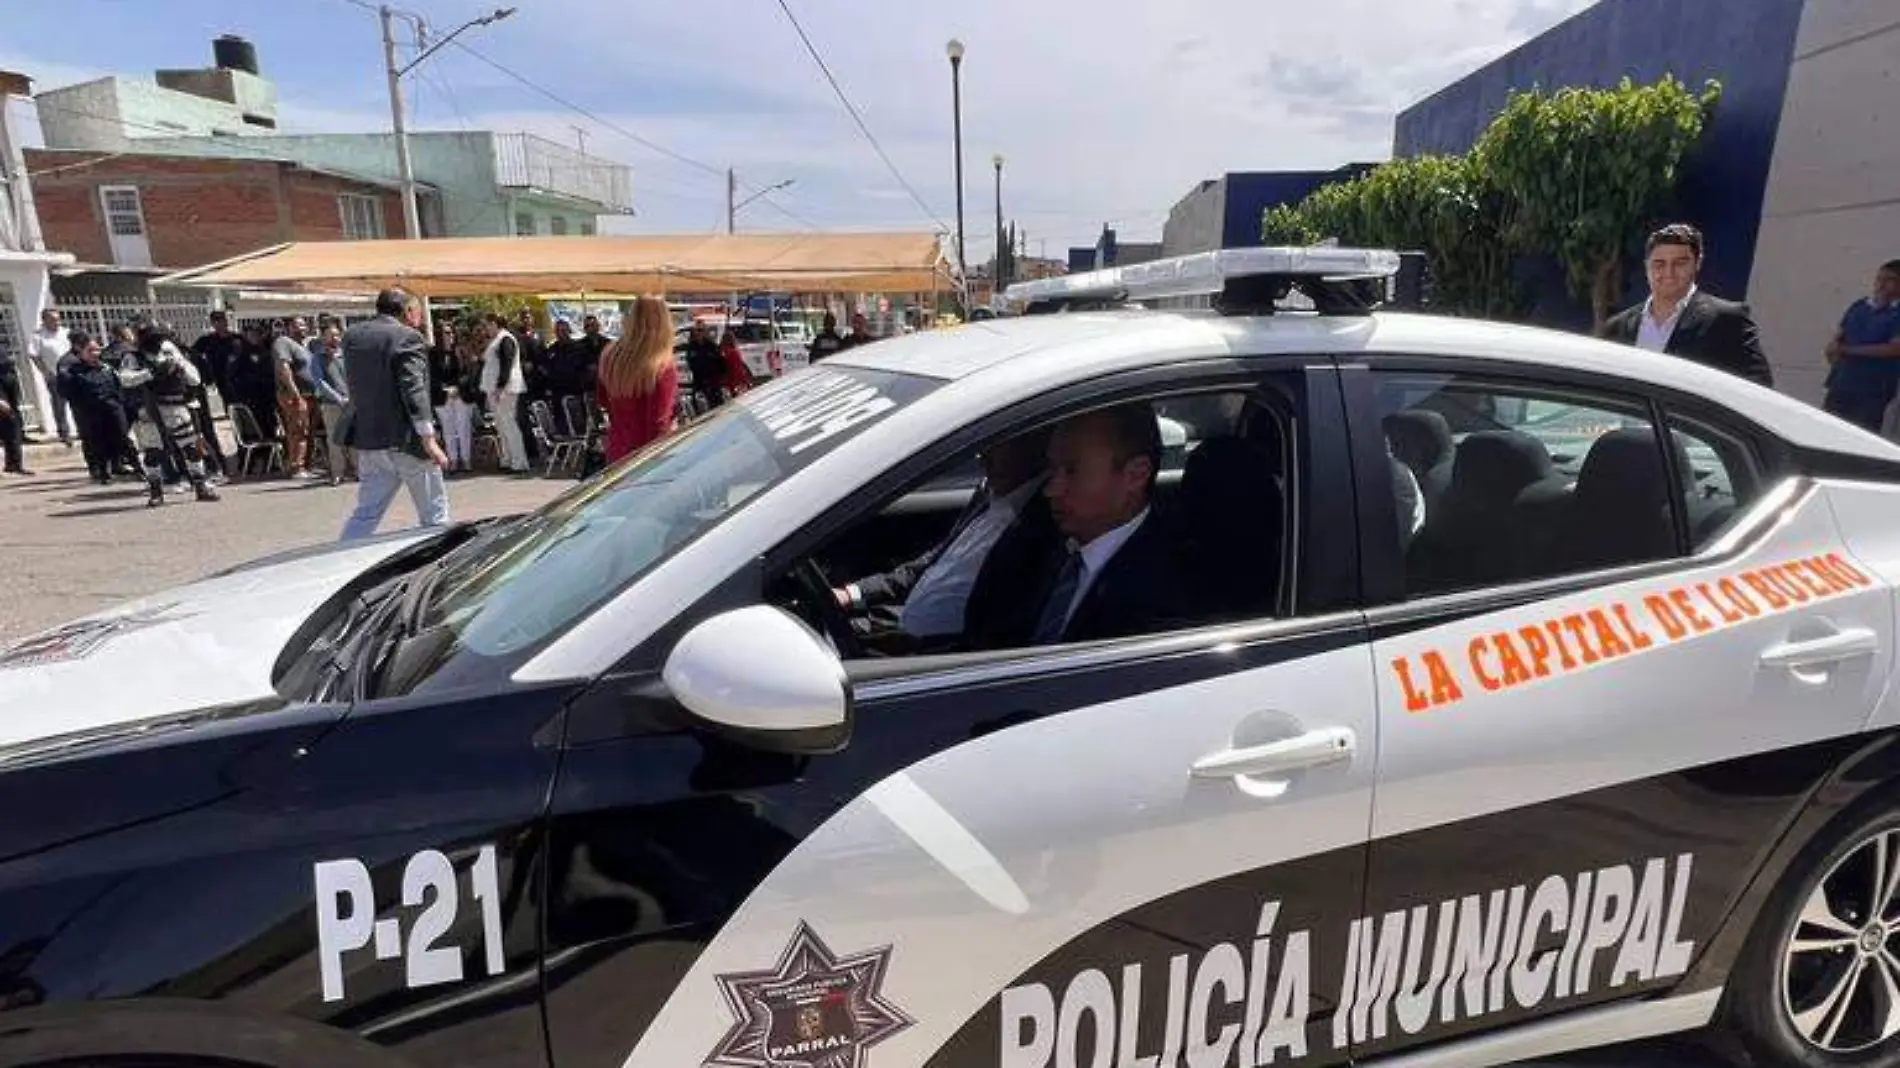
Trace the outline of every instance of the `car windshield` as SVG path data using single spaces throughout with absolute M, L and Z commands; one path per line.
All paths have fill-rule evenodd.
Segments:
M 849 368 L 822 368 L 780 379 L 734 400 L 513 523 L 489 531 L 446 557 L 415 631 L 452 631 L 455 647 L 487 657 L 520 653 L 566 628 L 675 551 L 737 512 L 748 502 L 935 387 L 935 379 Z

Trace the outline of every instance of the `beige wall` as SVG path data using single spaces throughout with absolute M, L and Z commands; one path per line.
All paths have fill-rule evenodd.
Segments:
M 1877 264 L 1900 257 L 1900 0 L 1807 0 L 1770 173 L 1749 297 L 1780 388 L 1804 400 L 1819 401 L 1825 372 L 1822 350 L 1847 304 L 1868 291 Z

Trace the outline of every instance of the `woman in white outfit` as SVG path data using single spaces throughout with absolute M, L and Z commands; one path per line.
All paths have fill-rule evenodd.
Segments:
M 519 342 L 508 330 L 504 316 L 492 313 L 484 317 L 490 339 L 484 353 L 480 384 L 500 440 L 503 467 L 510 472 L 526 474 L 530 469 L 518 415 L 520 398 L 526 387 Z
M 452 472 L 468 472 L 472 453 L 474 398 L 465 392 L 464 385 L 467 375 L 454 327 L 446 322 L 438 327 L 436 344 L 430 355 L 431 396 Z

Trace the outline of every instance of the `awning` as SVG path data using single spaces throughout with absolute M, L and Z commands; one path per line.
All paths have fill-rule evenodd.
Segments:
M 160 284 L 366 292 L 396 285 L 424 297 L 445 297 L 489 294 L 718 292 L 725 291 L 892 293 L 922 292 L 954 284 L 937 235 L 926 233 L 867 233 L 680 236 L 502 237 L 292 243 L 159 279 Z

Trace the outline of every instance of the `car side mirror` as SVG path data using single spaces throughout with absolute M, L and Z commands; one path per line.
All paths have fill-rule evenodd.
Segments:
M 745 745 L 769 752 L 811 754 L 834 752 L 843 747 L 851 731 L 852 705 L 846 675 L 840 659 L 810 627 L 777 606 L 755 605 L 718 614 L 694 626 L 675 645 L 662 668 L 662 679 L 674 698 L 705 728 Z

